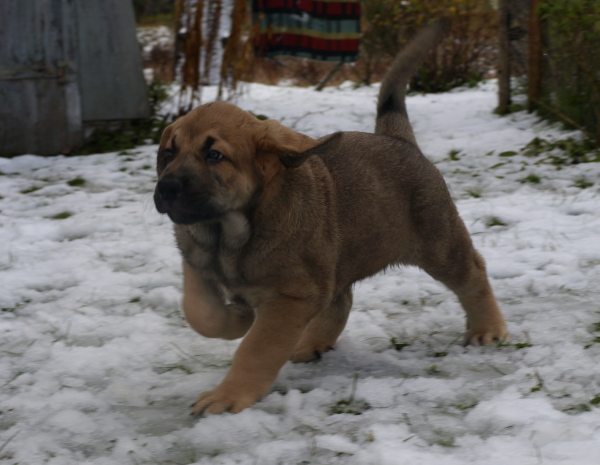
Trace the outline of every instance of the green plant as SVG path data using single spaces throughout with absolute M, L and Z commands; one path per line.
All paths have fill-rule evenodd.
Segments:
M 358 379 L 360 375 L 357 371 L 353 378 L 352 386 L 350 395 L 348 399 L 343 399 L 337 402 L 330 410 L 330 414 L 345 414 L 360 415 L 366 410 L 370 409 L 370 406 L 367 402 L 355 400 L 355 396 Z
M 535 377 L 537 381 L 537 384 L 531 388 L 530 392 L 532 393 L 542 391 L 540 390 L 544 389 L 544 382 L 543 380 L 537 371 L 534 374 Z
M 427 369 L 427 373 L 430 375 L 436 375 L 440 373 L 441 372 L 438 366 L 436 365 L 432 365 Z
M 131 149 L 139 145 L 145 144 L 149 142 L 155 144 L 159 143 L 162 132 L 168 123 L 166 119 L 161 119 L 153 117 L 149 118 L 127 121 L 122 124 L 118 129 L 110 128 L 97 128 L 82 146 L 72 153 L 74 155 L 84 155 L 109 152 L 116 152 Z
M 408 343 L 404 343 L 398 342 L 397 338 L 393 337 L 390 340 L 392 346 L 396 351 L 400 351 L 406 347 L 410 346 L 412 344 Z
M 458 150 L 454 149 L 449 152 L 449 156 L 450 160 L 457 161 L 461 159 L 458 156 L 459 153 L 460 155 L 461 150 Z
M 573 127 L 580 129 L 600 143 L 600 81 L 597 76 L 597 71 L 600 67 L 600 0 L 540 0 L 538 13 L 544 25 L 544 48 L 543 52 L 544 76 L 542 83 L 542 94 L 539 103 L 539 112 L 547 118 L 558 119 Z
M 49 217 L 51 219 L 56 220 L 60 220 L 68 218 L 72 216 L 73 215 L 71 212 L 65 211 Z
M 593 162 L 600 162 L 600 147 L 592 140 L 588 138 L 578 139 L 569 138 L 551 141 L 542 138 L 536 137 L 521 149 L 521 153 L 528 157 L 538 157 L 542 155 L 546 157 L 536 163 L 545 163 L 557 166 Z
M 529 175 L 522 179 L 522 182 L 528 182 L 533 184 L 537 184 L 541 183 L 541 178 L 537 175 L 533 174 L 529 174 Z
M 507 223 L 503 222 L 502 220 L 495 216 L 493 216 L 486 219 L 485 224 L 487 227 L 502 226 L 507 226 Z
M 169 97 L 168 89 L 169 85 L 165 82 L 158 78 L 154 78 L 147 87 L 147 92 L 151 115 L 154 116 L 159 112 L 161 104 L 166 101 Z
M 86 180 L 80 177 L 77 177 L 67 182 L 68 185 L 74 187 L 79 187 L 83 186 L 86 182 Z
M 33 187 L 26 189 L 20 191 L 21 194 L 26 194 L 34 192 L 39 190 L 43 188 L 38 186 L 33 186 Z
M 574 186 L 579 188 L 581 189 L 585 189 L 593 186 L 595 184 L 592 182 L 590 182 L 585 179 L 583 177 L 575 181 Z
M 470 196 L 474 198 L 481 198 L 481 192 L 478 190 L 468 190 L 467 193 Z

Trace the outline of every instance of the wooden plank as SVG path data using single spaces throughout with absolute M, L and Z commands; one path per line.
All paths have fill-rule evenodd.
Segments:
M 79 56 L 78 62 L 84 121 L 100 121 L 141 118 L 149 116 L 149 111 L 146 87 L 143 74 L 140 46 L 135 33 L 135 20 L 132 0 L 78 0 Z
M 1 0 L 0 5 L 0 66 L 0 149 L 0 155 L 9 156 L 30 153 L 50 155 L 69 150 L 82 142 L 81 110 L 78 87 L 73 68 L 67 65 L 74 63 L 77 39 L 74 6 L 69 0 Z

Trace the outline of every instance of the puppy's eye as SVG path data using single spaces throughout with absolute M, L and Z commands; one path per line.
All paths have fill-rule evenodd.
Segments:
M 168 158 L 170 159 L 174 157 L 174 150 L 171 148 L 165 148 L 164 151 L 164 155 Z
M 212 149 L 207 152 L 206 156 L 206 160 L 211 162 L 220 161 L 224 159 L 224 155 L 220 152 L 214 149 Z

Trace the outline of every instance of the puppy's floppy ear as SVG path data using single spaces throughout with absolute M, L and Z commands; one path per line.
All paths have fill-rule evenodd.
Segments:
M 316 144 L 303 153 L 293 154 L 280 154 L 279 157 L 282 163 L 288 168 L 294 168 L 301 165 L 308 157 L 315 155 L 320 155 L 332 150 L 339 144 L 343 133 L 340 131 L 329 136 L 324 140 Z
M 308 151 L 318 145 L 318 142 L 310 137 L 294 131 L 272 120 L 267 120 L 262 123 L 263 129 L 261 136 L 257 143 L 257 152 L 265 154 L 273 154 L 278 156 L 282 164 L 287 168 L 294 168 L 300 166 L 310 155 L 303 155 Z

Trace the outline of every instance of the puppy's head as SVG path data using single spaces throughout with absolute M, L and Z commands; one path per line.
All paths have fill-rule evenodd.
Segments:
M 299 167 L 318 143 L 309 137 L 295 132 L 273 121 L 260 121 L 252 115 L 230 104 L 222 102 L 214 102 L 199 107 L 167 127 L 163 133 L 157 157 L 158 180 L 154 196 L 155 205 L 159 212 L 168 214 L 172 221 L 178 224 L 187 224 L 218 219 L 230 211 L 243 211 L 255 201 L 267 184 L 287 169 Z

